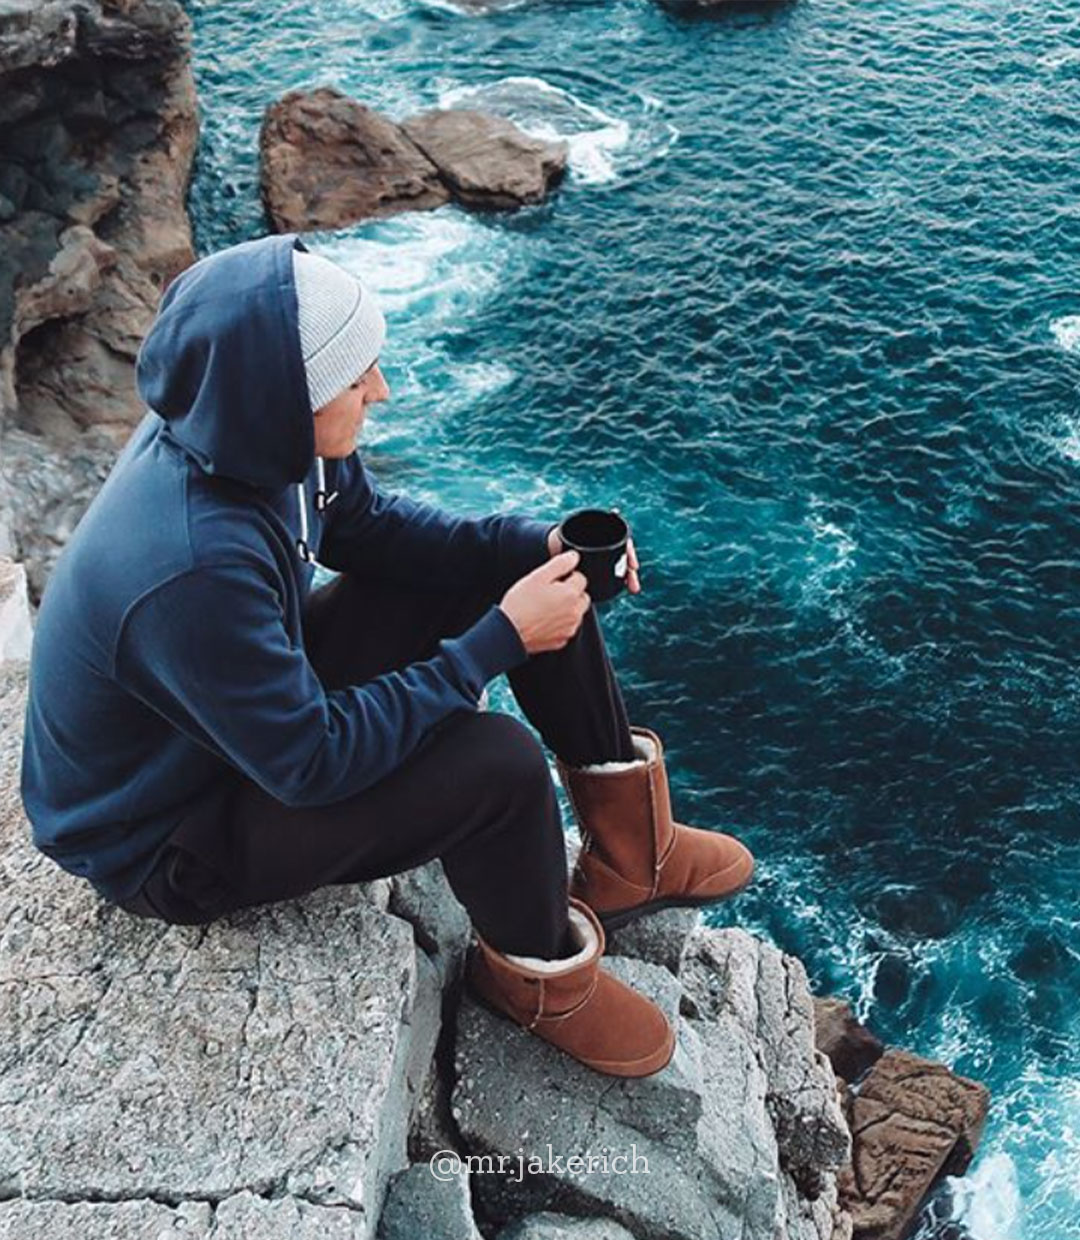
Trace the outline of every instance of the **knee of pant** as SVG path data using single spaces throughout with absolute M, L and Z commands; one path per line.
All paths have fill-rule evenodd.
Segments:
M 508 795 L 534 797 L 553 788 L 545 752 L 540 743 L 529 729 L 512 716 L 496 712 L 486 712 L 475 716 L 472 732 L 473 755 L 480 777 Z

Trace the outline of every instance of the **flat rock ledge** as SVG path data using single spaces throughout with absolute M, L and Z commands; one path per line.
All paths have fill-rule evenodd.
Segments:
M 278 231 L 334 230 L 368 218 L 384 217 L 407 211 L 431 209 L 453 202 L 477 209 L 510 209 L 541 202 L 566 172 L 567 143 L 533 139 L 503 118 L 467 109 L 431 110 L 396 123 L 331 87 L 308 92 L 290 91 L 266 110 L 260 134 L 262 196 L 273 227 Z

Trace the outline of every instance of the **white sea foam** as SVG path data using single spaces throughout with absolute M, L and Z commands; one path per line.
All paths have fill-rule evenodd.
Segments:
M 363 236 L 355 231 L 325 235 L 326 239 L 313 241 L 312 247 L 357 275 L 375 290 L 385 311 L 437 322 L 460 314 L 466 306 L 472 307 L 501 287 L 508 261 L 528 250 L 529 239 L 499 234 L 483 227 L 463 212 L 448 208 L 365 225 Z
M 838 597 L 844 589 L 858 546 L 850 534 L 834 522 L 824 518 L 813 511 L 820 502 L 811 497 L 811 512 L 805 520 L 812 538 L 806 548 L 807 571 L 802 579 L 803 603 L 813 606 L 825 606 L 838 620 L 846 614 Z
M 651 161 L 664 153 L 675 139 L 677 130 L 655 118 L 663 104 L 653 96 L 631 95 L 630 104 L 641 116 L 633 123 L 587 103 L 569 91 L 538 77 L 513 76 L 480 86 L 443 84 L 438 101 L 441 107 L 476 107 L 506 118 L 534 137 L 550 140 L 565 140 L 568 144 L 570 169 L 575 178 L 585 183 L 600 184 L 616 181 L 626 170 Z
M 999 1151 L 979 1161 L 965 1177 L 948 1179 L 954 1202 L 954 1215 L 977 1240 L 1021 1240 L 1023 1233 L 1021 1196 L 1015 1163 L 1009 1155 Z
M 490 394 L 508 385 L 516 376 L 516 372 L 509 366 L 501 362 L 478 362 L 458 365 L 455 369 L 455 380 L 466 396 L 471 398 Z
M 420 0 L 421 7 L 452 13 L 466 17 L 481 18 L 495 12 L 503 12 L 518 8 L 529 2 L 529 0 Z
M 1080 315 L 1061 317 L 1050 324 L 1050 329 L 1058 346 L 1068 353 L 1075 354 L 1080 354 Z
M 369 16 L 381 21 L 395 20 L 401 17 L 414 7 L 411 0 L 350 0 L 350 6 Z
M 1049 52 L 1040 57 L 1038 63 L 1040 68 L 1055 70 L 1065 67 L 1080 64 L 1080 49 L 1074 48 L 1063 48 Z

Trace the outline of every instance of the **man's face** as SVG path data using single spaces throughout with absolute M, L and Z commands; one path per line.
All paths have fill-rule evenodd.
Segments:
M 367 406 L 389 398 L 389 389 L 376 360 L 368 370 L 347 388 L 314 412 L 315 455 L 327 458 L 343 458 L 352 454 L 364 422 Z

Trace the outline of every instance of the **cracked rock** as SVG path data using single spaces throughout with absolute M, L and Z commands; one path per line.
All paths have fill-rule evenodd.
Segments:
M 941 1175 L 961 1175 L 971 1161 L 985 1122 L 989 1104 L 989 1091 L 981 1084 L 954 1074 L 943 1065 L 891 1048 L 874 1065 L 856 1093 L 849 1096 L 850 1123 L 854 1142 L 852 1163 L 840 1179 L 841 1198 L 851 1216 L 857 1234 L 867 1240 L 897 1240 L 906 1234 L 927 1194 Z
M 377 1240 L 417 1240 L 418 1236 L 441 1240 L 482 1240 L 472 1215 L 468 1174 L 464 1167 L 457 1173 L 438 1179 L 429 1163 L 418 1163 L 396 1177 L 390 1187 L 379 1226 Z
M 411 1074 L 418 1075 L 438 1032 L 438 1004 L 423 1000 L 426 989 L 439 991 L 432 967 L 425 983 L 417 975 L 417 957 L 410 925 L 375 908 L 364 885 L 330 886 L 299 900 L 237 911 L 208 926 L 174 927 L 138 918 L 102 901 L 85 882 L 63 872 L 33 848 L 18 796 L 21 722 L 25 710 L 25 664 L 0 664 L 0 1193 L 45 1205 L 45 1199 L 119 1205 L 144 1198 L 219 1201 L 216 1240 L 234 1210 L 264 1215 L 265 1197 L 297 1199 L 311 1207 L 341 1207 L 341 1215 L 320 1214 L 311 1236 L 332 1234 L 324 1224 L 332 1216 L 348 1226 L 339 1234 L 371 1237 L 390 1175 L 406 1166 Z M 248 1223 L 235 1235 L 301 1234 Z M 295 1199 L 275 1207 L 282 1216 L 305 1212 Z M 245 1191 L 256 1194 L 243 1208 L 230 1200 Z

